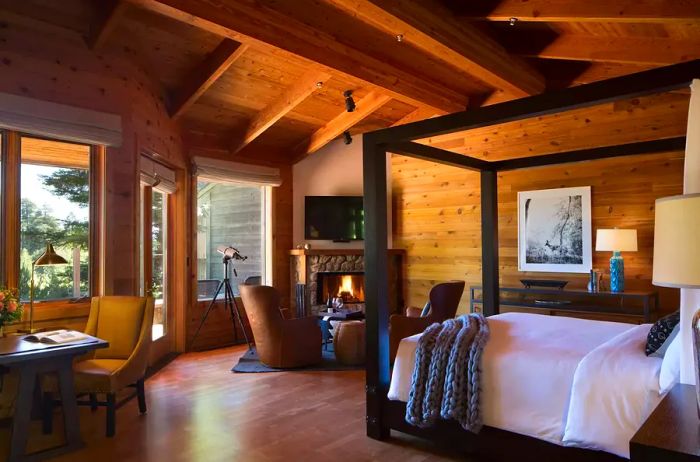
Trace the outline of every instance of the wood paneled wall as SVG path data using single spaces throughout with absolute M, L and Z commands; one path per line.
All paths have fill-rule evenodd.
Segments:
M 282 182 L 281 187 L 273 188 L 272 201 L 272 210 L 273 228 L 272 232 L 273 268 L 272 280 L 274 285 L 280 293 L 282 307 L 290 307 L 290 274 L 291 268 L 289 254 L 289 250 L 293 248 L 293 182 L 291 166 L 280 166 Z
M 502 286 L 520 286 L 520 277 L 561 278 L 569 280 L 571 287 L 584 288 L 587 282 L 587 275 L 518 272 L 517 260 L 517 192 L 561 187 L 592 186 L 593 237 L 597 228 L 628 227 L 638 229 L 639 252 L 625 254 L 626 284 L 627 289 L 651 289 L 654 210 L 655 198 L 682 193 L 684 155 L 681 151 L 627 158 L 620 158 L 509 172 L 499 174 L 499 210 L 500 278 Z M 407 250 L 407 263 L 405 272 L 408 305 L 423 306 L 430 287 L 438 282 L 451 279 L 465 279 L 468 285 L 481 285 L 480 197 L 478 173 L 393 155 L 392 160 L 394 227 L 394 245 Z M 678 290 L 660 289 L 662 311 L 678 309 Z M 593 266 L 607 270 L 610 253 L 593 251 Z M 460 305 L 460 312 L 468 311 L 468 294 L 466 290 Z
M 681 193 L 683 178 L 683 152 L 613 159 L 501 173 L 498 178 L 499 206 L 500 279 L 503 286 L 519 286 L 522 276 L 567 278 L 571 287 L 585 288 L 587 275 L 518 272 L 517 263 L 517 191 L 580 186 L 592 186 L 593 237 L 597 228 L 626 227 L 639 229 L 639 253 L 626 253 L 626 288 L 631 289 L 651 289 L 654 206 L 655 198 Z M 432 285 L 437 282 L 454 278 L 465 279 L 468 285 L 481 285 L 480 191 L 479 174 L 398 156 L 392 156 L 394 245 L 407 249 L 406 285 L 408 304 L 422 306 Z M 596 106 L 430 138 L 423 141 L 433 145 L 490 161 L 679 136 L 686 134 L 689 93 L 684 90 L 613 102 Z M 678 290 L 657 289 L 661 294 L 661 308 L 667 312 L 678 307 Z M 593 251 L 594 268 L 608 269 L 610 253 Z M 464 312 L 469 308 L 466 292 L 459 309 Z
M 163 161 L 181 169 L 179 179 L 188 166 L 178 126 L 169 117 L 162 101 L 160 87 L 138 65 L 132 51 L 125 49 L 96 54 L 88 49 L 80 35 L 64 29 L 47 27 L 45 23 L 3 12 L 0 34 L 0 59 L 3 69 L 0 75 L 0 91 L 120 115 L 122 119 L 123 140 L 121 147 L 108 147 L 106 155 L 104 273 L 104 294 L 135 294 L 138 290 L 138 248 L 139 199 L 138 152 L 143 149 L 159 155 Z M 36 317 L 42 325 L 64 325 L 75 328 L 83 327 L 89 308 L 86 304 L 47 304 L 37 307 Z M 178 289 L 173 300 L 180 308 L 186 299 L 186 276 L 184 270 L 175 270 L 171 284 Z M 173 255 L 186 256 L 187 239 L 177 238 Z M 181 217 L 186 200 L 178 200 Z M 177 195 L 187 194 L 184 190 Z

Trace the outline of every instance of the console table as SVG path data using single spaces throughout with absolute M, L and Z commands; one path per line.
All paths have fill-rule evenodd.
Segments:
M 606 291 L 590 292 L 586 290 L 541 288 L 509 287 L 500 287 L 499 305 L 537 310 L 586 313 L 622 315 L 639 318 L 641 322 L 651 322 L 656 316 L 658 309 L 658 292 L 645 292 L 632 291 L 624 292 L 610 292 Z M 481 286 L 470 286 L 470 312 L 479 311 L 482 302 L 481 295 Z

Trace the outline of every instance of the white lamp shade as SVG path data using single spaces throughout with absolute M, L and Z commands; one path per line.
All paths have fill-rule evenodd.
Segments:
M 596 251 L 638 251 L 637 240 L 637 229 L 619 229 L 598 229 L 596 235 Z
M 653 284 L 659 286 L 681 288 L 700 288 L 700 194 L 689 194 L 656 199 L 654 249 L 653 272 Z

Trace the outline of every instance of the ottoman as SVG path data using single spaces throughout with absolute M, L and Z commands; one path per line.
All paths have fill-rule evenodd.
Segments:
M 365 361 L 365 321 L 355 320 L 351 321 L 343 321 L 339 323 L 335 329 L 334 338 L 333 342 L 336 358 L 340 363 L 348 365 L 362 365 Z

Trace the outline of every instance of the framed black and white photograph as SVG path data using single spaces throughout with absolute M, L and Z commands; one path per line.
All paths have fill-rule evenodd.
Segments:
M 591 191 L 590 187 L 576 187 L 518 192 L 518 267 L 520 271 L 560 272 L 565 273 L 588 273 L 592 267 L 592 258 Z

